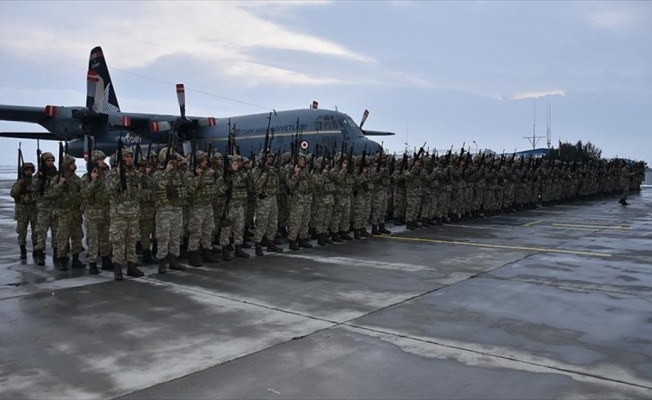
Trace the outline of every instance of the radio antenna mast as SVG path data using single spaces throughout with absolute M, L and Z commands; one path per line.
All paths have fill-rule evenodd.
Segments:
M 532 146 L 532 150 L 536 149 L 536 146 L 541 138 L 543 138 L 543 136 L 537 136 L 536 133 L 536 98 L 534 98 L 534 104 L 533 125 L 533 129 L 532 136 L 527 136 L 522 138 L 528 139 L 528 140 Z

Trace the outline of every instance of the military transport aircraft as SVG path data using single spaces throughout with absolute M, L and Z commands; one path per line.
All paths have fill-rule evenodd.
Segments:
M 101 47 L 96 47 L 90 52 L 89 69 L 87 79 L 87 98 L 85 107 L 52 106 L 32 107 L 9 105 L 0 105 L 0 120 L 35 123 L 45 128 L 49 132 L 0 132 L 1 137 L 67 141 L 69 154 L 78 158 L 83 157 L 87 142 L 91 137 L 95 147 L 109 155 L 115 153 L 120 137 L 126 145 L 147 144 L 151 142 L 154 148 L 167 145 L 171 134 L 175 136 L 177 145 L 187 154 L 190 149 L 190 140 L 195 139 L 198 149 L 206 149 L 211 142 L 214 149 L 224 152 L 230 133 L 234 134 L 239 150 L 245 155 L 253 151 L 257 153 L 262 147 L 268 130 L 273 138 L 270 148 L 272 152 L 290 151 L 293 145 L 300 147 L 301 151 L 309 152 L 317 145 L 339 150 L 343 142 L 357 154 L 366 149 L 367 153 L 375 153 L 380 145 L 365 136 L 395 135 L 389 132 L 361 130 L 369 113 L 366 109 L 359 127 L 348 115 L 337 111 L 319 109 L 316 101 L 310 108 L 221 118 L 205 117 L 191 117 L 185 115 L 185 90 L 182 84 L 176 85 L 180 109 L 180 116 L 121 112 Z

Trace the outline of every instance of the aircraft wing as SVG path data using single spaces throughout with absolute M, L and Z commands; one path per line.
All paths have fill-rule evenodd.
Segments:
M 365 136 L 392 136 L 396 134 L 392 132 L 381 131 L 377 131 L 369 130 L 363 129 L 365 130 L 362 130 Z
M 0 137 L 10 138 L 33 139 L 58 141 L 63 139 L 63 138 L 53 133 L 49 132 L 0 132 Z
M 47 118 L 44 112 L 44 107 L 38 107 L 16 106 L 10 105 L 0 105 L 0 120 L 20 122 L 38 123 L 41 122 Z

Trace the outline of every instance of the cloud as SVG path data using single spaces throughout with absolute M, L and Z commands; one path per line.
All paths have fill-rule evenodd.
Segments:
M 625 28 L 637 25 L 644 20 L 644 16 L 639 10 L 632 8 L 622 8 L 604 10 L 595 12 L 590 15 L 590 21 L 592 25 L 597 27 L 611 30 L 621 28 Z
M 566 91 L 559 89 L 553 89 L 553 90 L 517 93 L 510 98 L 513 100 L 531 99 L 533 98 L 535 99 L 540 97 L 551 96 L 566 96 Z
M 324 4 L 312 2 L 277 2 L 273 3 L 259 2 L 238 3 L 232 2 L 147 2 L 143 3 L 121 3 L 117 8 L 113 2 L 103 9 L 104 17 L 98 20 L 96 2 L 90 8 L 87 4 L 57 3 L 42 3 L 40 11 L 28 20 L 7 15 L 0 17 L 0 47 L 41 62 L 53 59 L 69 58 L 75 60 L 85 57 L 89 50 L 99 43 L 110 57 L 112 65 L 123 69 L 146 68 L 165 56 L 187 56 L 189 60 L 215 66 L 214 72 L 232 77 L 246 77 L 253 81 L 286 84 L 320 84 L 336 82 L 340 79 L 317 78 L 295 71 L 264 66 L 256 58 L 255 49 L 289 50 L 338 58 L 350 62 L 373 63 L 374 59 L 330 41 L 313 35 L 296 31 L 289 25 L 278 24 L 257 16 L 256 11 L 261 8 L 287 9 Z M 68 7 L 75 7 L 75 16 L 73 20 Z M 39 18 L 39 14 L 49 14 L 47 18 Z

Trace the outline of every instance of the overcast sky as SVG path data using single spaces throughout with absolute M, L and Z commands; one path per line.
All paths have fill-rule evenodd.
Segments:
M 651 161 L 652 140 L 652 2 L 532 2 L 503 1 L 425 2 L 384 1 L 318 2 L 95 2 L 4 2 L 0 4 L 0 104 L 32 105 L 84 105 L 89 51 L 95 46 L 102 45 L 122 111 L 178 114 L 174 83 L 186 83 L 188 114 L 219 117 L 307 107 L 313 99 L 319 101 L 320 108 L 339 109 L 359 121 L 364 108 L 371 110 L 365 128 L 397 132 L 395 137 L 385 138 L 385 146 L 393 150 L 424 144 L 441 149 L 463 145 L 509 152 L 532 147 L 524 137 L 532 134 L 535 120 L 537 136 L 544 136 L 537 147 L 546 147 L 546 103 L 552 107 L 552 142 L 584 140 L 602 148 L 604 157 L 620 156 Z M 0 139 L 4 159 L 14 160 L 18 140 Z M 0 121 L 0 131 L 36 131 L 41 127 Z M 30 161 L 35 145 L 22 140 Z

